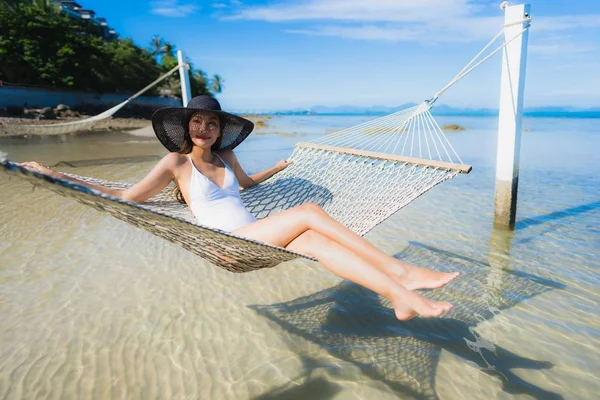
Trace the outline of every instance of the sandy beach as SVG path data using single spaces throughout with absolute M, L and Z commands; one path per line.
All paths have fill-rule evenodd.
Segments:
M 139 136 L 153 135 L 151 127 L 151 120 L 148 118 L 126 118 L 113 117 L 100 121 L 96 122 L 89 130 L 86 126 L 86 131 L 102 132 L 121 131 L 127 131 Z M 90 115 L 83 115 L 77 118 L 63 118 L 52 120 L 39 120 L 34 118 L 30 118 L 0 115 L 0 137 L 15 136 L 27 136 L 20 133 L 15 133 L 10 127 L 20 125 L 48 125 L 83 120 L 92 116 Z M 248 119 L 254 122 L 256 131 L 260 133 L 260 130 L 268 127 L 268 121 L 273 117 L 253 114 L 254 115 L 243 115 Z

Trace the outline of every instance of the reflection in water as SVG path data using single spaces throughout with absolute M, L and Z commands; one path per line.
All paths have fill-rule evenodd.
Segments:
M 490 292 L 494 295 L 501 295 L 503 283 L 503 272 L 510 272 L 510 252 L 514 234 L 513 230 L 499 229 L 493 228 L 490 236 L 488 257 L 489 271 L 486 278 L 486 286 L 490 291 L 485 293 L 488 297 Z
M 583 214 L 598 210 L 600 207 L 600 201 L 596 201 L 568 208 L 546 214 L 520 220 L 516 222 L 515 230 L 522 230 L 540 225 L 544 226 L 540 230 L 531 236 L 519 240 L 519 244 L 530 242 L 548 233 L 556 232 L 560 227 L 562 223 L 573 223 L 573 218 Z M 566 217 L 567 221 L 563 221 Z
M 449 270 L 462 272 L 461 278 L 442 289 L 426 292 L 431 299 L 452 301 L 455 307 L 446 317 L 437 319 L 415 319 L 405 322 L 398 321 L 386 300 L 355 284 L 344 282 L 334 287 L 284 303 L 250 306 L 257 312 L 275 321 L 285 329 L 317 344 L 335 356 L 358 366 L 365 375 L 383 382 L 396 393 L 419 398 L 436 399 L 435 374 L 441 350 L 447 350 L 485 373 L 499 378 L 504 391 L 510 393 L 524 393 L 540 399 L 557 399 L 562 397 L 525 381 L 510 371 L 514 368 L 542 369 L 552 367 L 552 363 L 525 358 L 495 345 L 478 334 L 476 328 L 480 322 L 491 319 L 501 311 L 561 285 L 556 284 L 549 286 L 529 277 L 507 272 L 501 261 L 498 265 L 496 255 L 504 252 L 494 247 L 491 265 L 416 243 L 412 244 L 396 256 L 408 262 L 423 265 L 443 265 Z M 510 237 L 498 241 L 492 240 L 493 246 L 510 244 Z
M 57 167 L 61 167 L 66 166 L 74 168 L 81 167 L 98 166 L 102 165 L 115 164 L 130 164 L 134 163 L 158 161 L 161 157 L 154 155 L 146 155 L 148 156 L 127 157 L 123 157 L 103 158 L 99 159 L 79 160 L 59 161 L 58 163 L 51 165 L 52 168 Z
M 568 208 L 563 210 L 556 211 L 545 215 L 542 215 L 517 221 L 515 229 L 517 230 L 527 228 L 531 226 L 543 224 L 555 221 L 562 218 L 571 217 L 584 213 L 590 212 L 600 208 L 600 201 L 590 203 Z

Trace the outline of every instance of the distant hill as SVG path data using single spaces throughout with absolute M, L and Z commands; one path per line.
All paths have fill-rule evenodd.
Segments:
M 305 108 L 267 112 L 268 114 L 287 115 L 384 115 L 418 105 L 415 103 L 406 103 L 396 106 L 386 106 L 378 105 L 362 107 L 360 106 L 331 106 L 317 105 Z M 594 118 L 600 118 L 600 108 L 584 109 L 566 106 L 562 107 L 550 106 L 548 107 L 534 107 L 526 108 L 524 112 L 524 116 L 535 117 L 571 117 Z M 436 115 L 445 116 L 459 115 L 462 116 L 498 116 L 498 110 L 490 108 L 456 108 L 443 104 L 436 104 L 432 109 L 432 114 Z
M 312 112 L 319 114 L 388 114 L 400 110 L 412 107 L 418 105 L 415 103 L 407 103 L 392 107 L 388 106 L 376 105 L 367 107 L 349 106 L 340 106 L 332 107 L 320 105 L 313 106 L 309 108 Z

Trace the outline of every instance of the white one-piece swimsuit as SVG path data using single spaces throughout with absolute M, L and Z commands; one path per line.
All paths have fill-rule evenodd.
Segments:
M 256 218 L 248 212 L 241 200 L 239 190 L 239 184 L 233 172 L 220 156 L 217 155 L 225 167 L 225 175 L 223 188 L 221 188 L 201 173 L 195 166 L 190 156 L 188 156 L 192 166 L 190 185 L 190 207 L 193 214 L 199 224 L 229 232 L 248 224 L 256 221 Z

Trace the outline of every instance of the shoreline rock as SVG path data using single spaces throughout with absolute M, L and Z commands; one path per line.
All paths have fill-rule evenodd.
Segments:
M 442 125 L 441 129 L 447 131 L 462 131 L 466 130 L 466 128 L 462 126 L 455 124 L 447 124 L 443 126 Z

